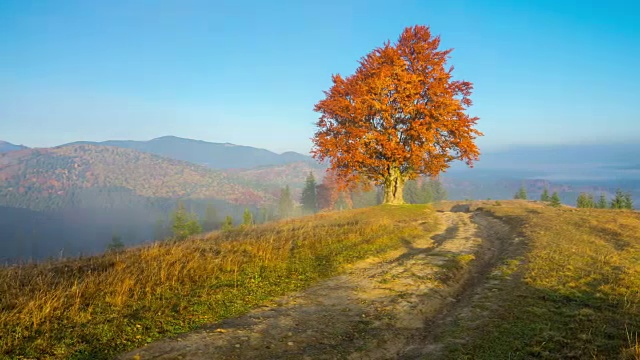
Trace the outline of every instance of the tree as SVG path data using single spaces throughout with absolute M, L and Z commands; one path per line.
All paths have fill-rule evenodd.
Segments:
M 596 203 L 596 208 L 602 209 L 606 209 L 607 207 L 607 202 L 606 195 L 603 193 L 602 193 L 599 198 L 597 205 Z
M 628 192 L 624 194 L 624 196 L 623 207 L 626 209 L 633 210 L 633 200 L 630 192 Z
M 591 194 L 584 193 L 580 193 L 577 199 L 577 204 L 576 204 L 578 208 L 592 208 L 596 207 L 596 204 Z
M 250 227 L 252 224 L 253 226 L 253 216 L 251 212 L 248 208 L 245 208 L 243 215 L 243 226 L 246 227 Z
M 442 184 L 438 179 L 430 179 L 429 181 L 429 185 L 430 191 L 432 198 L 432 200 L 437 202 L 438 201 L 446 200 L 448 195 L 446 190 Z
M 107 252 L 119 252 L 125 249 L 125 245 L 122 241 L 120 236 L 118 235 L 113 235 L 112 238 L 111 242 L 107 245 Z
M 197 234 L 202 232 L 202 228 L 199 222 L 196 214 L 191 213 L 187 212 L 186 208 L 183 202 L 179 201 L 176 209 L 172 215 L 172 224 L 173 236 L 178 240 L 183 240 L 190 236 Z
M 293 216 L 294 204 L 291 195 L 290 189 L 287 184 L 281 191 L 278 203 L 278 209 L 280 218 L 287 218 Z
M 552 197 L 551 195 L 550 205 L 554 207 L 558 207 L 561 205 L 561 201 L 559 196 L 557 192 L 553 192 Z
M 226 216 L 221 228 L 223 231 L 227 231 L 232 230 L 234 226 L 233 222 L 233 218 L 230 216 L 228 215 Z
M 514 198 L 515 199 L 517 199 L 526 200 L 528 196 L 527 197 L 527 192 L 525 187 L 524 185 L 519 188 L 519 190 L 515 193 Z
M 547 202 L 551 200 L 548 189 L 549 188 L 545 187 L 541 195 L 540 200 L 544 202 Z
M 483 134 L 474 128 L 478 118 L 469 116 L 466 111 L 472 104 L 470 97 L 473 87 L 472 82 L 452 80 L 453 67 L 447 68 L 447 61 L 452 50 L 439 50 L 440 38 L 431 34 L 428 26 L 413 26 L 405 29 L 393 45 L 389 42 L 375 49 L 360 60 L 360 65 L 354 74 L 344 78 L 339 75 L 333 75 L 333 85 L 325 93 L 325 97 L 315 105 L 315 111 L 320 113 L 314 138 L 313 156 L 320 161 L 329 160 L 329 170 L 335 172 L 342 188 L 352 185 L 363 178 L 384 188 L 384 203 L 402 203 L 403 187 L 405 182 L 420 175 L 436 176 L 449 167 L 453 160 L 463 160 L 470 166 L 479 158 L 479 151 L 474 140 Z
M 617 189 L 614 197 L 611 201 L 610 208 L 613 209 L 624 209 L 625 207 L 625 194 L 619 189 Z
M 317 198 L 317 194 L 316 190 L 317 184 L 312 172 L 310 172 L 306 179 L 305 186 L 302 192 L 301 199 L 302 206 L 304 211 L 308 213 L 316 213 L 318 209 Z

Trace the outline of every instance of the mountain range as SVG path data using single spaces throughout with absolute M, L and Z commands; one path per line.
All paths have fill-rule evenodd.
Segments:
M 25 149 L 28 148 L 22 145 L 15 145 L 5 141 L 0 140 L 0 153 L 4 153 L 14 151 Z
M 236 145 L 228 143 L 215 143 L 172 136 L 165 136 L 146 141 L 114 140 L 99 142 L 77 142 L 65 145 L 76 145 L 81 144 L 111 146 L 136 150 L 178 160 L 185 161 L 215 169 L 225 169 L 252 168 L 262 166 L 280 165 L 295 162 L 303 161 L 308 162 L 313 161 L 310 157 L 294 152 L 287 152 L 280 154 L 267 150 L 248 146 Z

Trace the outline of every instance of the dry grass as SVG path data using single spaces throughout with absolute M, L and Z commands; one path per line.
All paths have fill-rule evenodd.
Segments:
M 188 331 L 204 324 L 244 313 L 270 298 L 303 288 L 320 279 L 334 275 L 347 265 L 361 259 L 402 246 L 402 241 L 422 235 L 425 227 L 435 227 L 435 216 L 427 206 L 382 206 L 373 208 L 319 215 L 223 233 L 213 233 L 205 237 L 181 242 L 164 242 L 119 253 L 82 259 L 0 268 L 0 357 L 15 358 L 105 358 L 162 337 Z
M 463 321 L 449 336 L 463 335 L 473 340 L 450 349 L 452 358 L 494 359 L 526 359 L 531 358 L 556 359 L 639 359 L 637 334 L 640 330 L 640 213 L 631 211 L 561 208 L 554 208 L 526 201 L 504 201 L 500 207 L 490 202 L 476 204 L 519 229 L 523 240 L 513 245 L 508 258 L 503 260 L 510 273 L 490 291 L 476 299 L 474 307 L 492 309 L 478 325 Z

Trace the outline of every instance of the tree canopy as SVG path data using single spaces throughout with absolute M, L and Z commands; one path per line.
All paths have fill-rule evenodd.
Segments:
M 479 151 L 474 140 L 483 134 L 474 128 L 478 118 L 468 115 L 466 111 L 472 104 L 470 97 L 473 87 L 471 82 L 452 79 L 453 66 L 446 67 L 452 49 L 439 50 L 440 36 L 432 36 L 428 26 L 406 27 L 395 44 L 388 42 L 363 57 L 355 73 L 345 78 L 338 74 L 333 76 L 333 85 L 325 93 L 325 97 L 315 105 L 315 111 L 320 113 L 314 138 L 313 156 L 320 160 L 329 160 L 330 169 L 335 172 L 342 185 L 350 184 L 362 177 L 384 187 L 384 203 L 402 203 L 403 186 L 405 181 L 423 175 L 434 177 L 448 168 L 451 161 L 462 160 L 470 166 L 478 159 Z

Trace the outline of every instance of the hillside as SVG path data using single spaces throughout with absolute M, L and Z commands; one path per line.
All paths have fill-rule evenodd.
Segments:
M 0 352 L 9 357 L 110 358 L 122 350 L 139 348 L 121 355 L 121 359 L 191 358 L 238 359 L 358 358 L 499 359 L 507 357 L 514 359 L 640 359 L 640 344 L 636 341 L 640 328 L 640 216 L 638 212 L 548 207 L 540 203 L 523 201 L 488 201 L 468 203 L 444 202 L 433 208 L 422 206 L 385 206 L 319 215 L 228 232 L 213 233 L 205 237 L 176 243 L 165 243 L 92 258 L 0 269 L 0 292 L 7 294 L 0 302 Z M 166 338 L 185 331 L 189 333 L 177 338 Z
M 93 145 L 111 146 L 136 150 L 178 160 L 185 161 L 215 169 L 238 169 L 274 165 L 279 165 L 294 162 L 311 161 L 311 157 L 293 152 L 287 152 L 279 154 L 263 149 L 247 146 L 236 145 L 228 143 L 213 143 L 204 141 L 181 138 L 173 136 L 167 136 L 145 141 L 138 141 L 114 140 L 102 142 L 79 142 L 68 145 L 86 144 Z
M 3 153 L 20 150 L 26 149 L 28 148 L 22 145 L 15 145 L 5 141 L 0 140 L 0 154 Z
M 168 215 L 175 206 L 178 199 L 188 199 L 191 211 L 203 214 L 208 204 L 215 204 L 221 217 L 226 214 L 238 217 L 243 208 L 274 202 L 270 193 L 241 185 L 238 180 L 227 174 L 200 166 L 133 150 L 106 146 L 82 145 L 70 145 L 55 148 L 26 150 L 0 154 L 0 215 L 4 220 L 0 221 L 0 230 L 4 236 L 0 239 L 0 261 L 16 259 L 42 259 L 50 256 L 90 254 L 102 251 L 113 236 L 119 236 L 128 245 L 152 240 L 158 236 L 158 225 L 166 226 Z

